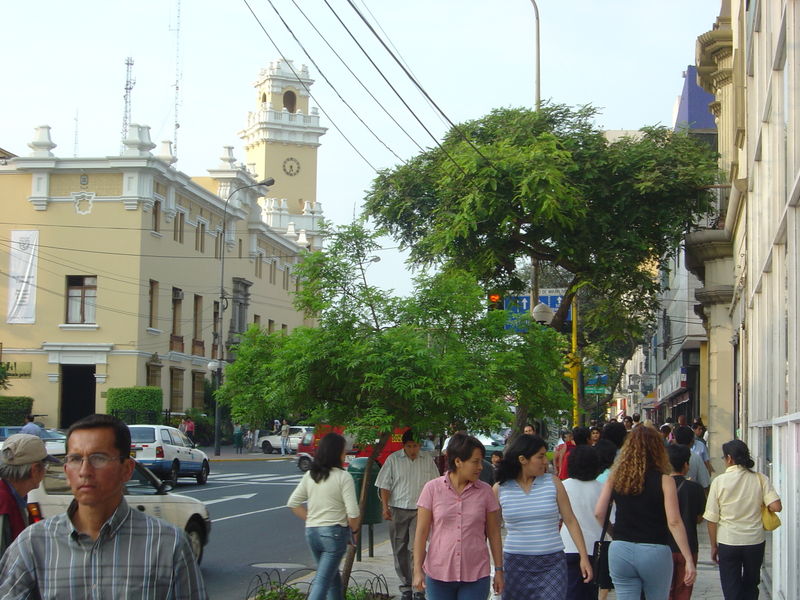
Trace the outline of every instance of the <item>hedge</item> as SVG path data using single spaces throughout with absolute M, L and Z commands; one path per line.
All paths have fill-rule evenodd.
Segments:
M 107 395 L 107 411 L 129 424 L 138 423 L 160 424 L 162 416 L 163 394 L 161 387 L 145 386 L 117 388 L 109 388 Z
M 0 425 L 7 425 L 11 426 L 24 424 L 26 416 L 31 414 L 34 400 L 30 397 L 22 396 L 0 396 Z

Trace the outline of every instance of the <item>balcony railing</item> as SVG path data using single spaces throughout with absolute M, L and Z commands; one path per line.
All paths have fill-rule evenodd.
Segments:
M 183 336 L 170 334 L 170 351 L 183 352 L 184 348 Z
M 205 356 L 205 348 L 203 340 L 193 339 L 192 342 L 192 354 L 198 356 Z

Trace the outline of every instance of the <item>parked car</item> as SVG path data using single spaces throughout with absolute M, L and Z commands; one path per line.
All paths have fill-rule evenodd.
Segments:
M 177 483 L 178 477 L 187 476 L 195 477 L 198 484 L 205 484 L 207 480 L 210 469 L 208 457 L 203 451 L 198 449 L 190 439 L 176 428 L 162 425 L 130 425 L 131 439 L 131 456 L 164 479 Z
M 469 433 L 479 440 L 485 447 L 487 460 L 488 460 L 492 452 L 497 451 L 503 452 L 505 448 L 505 439 L 498 433 L 488 434 L 490 435 L 479 433 Z M 445 452 L 450 438 L 447 438 L 443 445 L 442 451 Z
M 281 448 L 281 441 L 280 430 L 276 430 L 265 435 L 259 437 L 256 443 L 262 449 L 263 453 L 268 454 L 275 452 L 280 452 Z M 314 427 L 306 426 L 297 425 L 289 427 L 289 447 L 291 452 L 297 452 L 298 446 L 300 441 L 307 432 L 313 432 Z
M 57 430 L 51 429 L 44 429 L 41 436 L 44 442 L 48 453 L 52 455 L 65 455 L 65 442 L 66 438 L 65 434 Z M 0 448 L 1 450 L 7 437 L 19 433 L 23 426 L 2 426 L 0 429 Z
M 317 447 L 321 438 L 332 431 L 345 436 L 348 446 L 348 454 L 357 457 L 366 457 L 372 454 L 372 445 L 368 445 L 362 448 L 355 444 L 353 437 L 347 434 L 341 426 L 333 426 L 322 424 L 312 428 L 300 440 L 297 451 L 297 463 L 299 470 L 305 472 L 310 468 Z M 379 465 L 383 464 L 390 454 L 402 448 L 402 436 L 407 428 L 403 427 L 395 430 L 380 454 L 376 459 Z
M 198 563 L 201 561 L 204 547 L 209 541 L 211 522 L 207 508 L 201 501 L 184 495 L 169 493 L 172 488 L 171 482 L 160 480 L 145 467 L 137 462 L 132 476 L 125 488 L 125 499 L 131 507 L 164 520 L 184 530 L 188 536 L 192 550 Z M 48 464 L 45 478 L 38 488 L 28 493 L 27 504 L 30 521 L 35 522 L 65 512 L 73 498 L 63 467 L 53 464 Z

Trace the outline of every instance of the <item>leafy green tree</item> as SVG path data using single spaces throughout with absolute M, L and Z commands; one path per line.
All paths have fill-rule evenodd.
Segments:
M 456 269 L 418 276 L 411 297 L 397 298 L 368 284 L 367 270 L 378 247 L 375 236 L 356 223 L 329 233 L 326 251 L 307 254 L 295 270 L 302 284 L 295 298 L 296 307 L 317 320 L 317 327 L 299 327 L 287 335 L 267 334 L 251 328 L 237 349 L 237 360 L 227 369 L 225 382 L 216 397 L 231 404 L 233 416 L 241 420 L 257 419 L 275 411 L 305 414 L 310 422 L 343 425 L 362 442 L 375 442 L 372 456 L 376 458 L 396 427 L 409 426 L 420 432 L 446 433 L 454 422 L 476 431 L 489 431 L 510 419 L 509 403 L 518 401 L 541 415 L 569 405 L 560 387 L 563 340 L 557 332 L 540 327 L 525 317 L 517 325 L 530 331 L 524 335 L 507 328 L 508 314 L 504 311 L 487 311 L 485 292 L 472 275 Z M 369 481 L 370 460 L 363 480 Z
M 597 110 L 589 105 L 575 109 L 560 105 L 546 105 L 538 111 L 499 108 L 483 118 L 461 124 L 446 135 L 441 147 L 426 151 L 397 168 L 380 172 L 367 196 L 365 212 L 410 250 L 412 260 L 421 265 L 442 264 L 468 270 L 487 286 L 517 290 L 526 287 L 516 268 L 521 260 L 536 259 L 556 265 L 571 274 L 566 298 L 552 325 L 560 330 L 574 292 L 590 285 L 598 296 L 618 300 L 636 313 L 654 310 L 659 283 L 653 273 L 661 260 L 673 256 L 689 226 L 711 209 L 713 198 L 709 185 L 714 184 L 717 173 L 715 153 L 705 144 L 682 133 L 655 126 L 611 142 L 593 123 Z
M 0 363 L 0 389 L 8 389 L 10 386 L 8 379 L 7 370 L 4 364 Z

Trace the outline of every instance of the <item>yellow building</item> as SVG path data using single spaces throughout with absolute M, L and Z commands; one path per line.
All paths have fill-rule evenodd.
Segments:
M 293 307 L 291 293 L 297 284 L 290 270 L 304 248 L 320 248 L 319 227 L 323 212 L 316 202 L 316 147 L 324 129 L 295 110 L 307 110 L 307 81 L 298 96 L 306 99 L 277 113 L 279 120 L 305 117 L 293 125 L 292 139 L 259 139 L 258 171 L 237 163 L 228 146 L 219 165 L 204 177 L 192 178 L 175 169 L 169 141 L 154 156 L 148 126 L 131 125 L 120 156 L 97 158 L 62 158 L 55 155 L 49 126 L 37 127 L 29 156 L 9 157 L 0 162 L 0 199 L 2 203 L 0 289 L 5 317 L 0 327 L 1 361 L 10 365 L 12 387 L 3 394 L 33 396 L 34 410 L 48 426 L 65 427 L 84 415 L 104 411 L 107 388 L 150 384 L 163 388 L 165 409 L 179 411 L 202 404 L 209 362 L 218 356 L 217 343 L 223 339 L 226 349 L 253 323 L 268 331 L 290 331 L 306 322 Z M 261 74 L 258 86 L 270 86 L 270 76 L 280 76 L 280 86 L 289 85 L 281 64 L 274 64 Z M 277 181 L 268 194 L 257 182 L 270 177 Z M 269 129 L 270 117 L 260 123 Z M 285 195 L 272 197 L 273 190 Z

